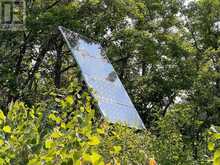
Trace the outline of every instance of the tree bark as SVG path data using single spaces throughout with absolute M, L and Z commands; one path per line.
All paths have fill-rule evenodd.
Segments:
M 54 81 L 56 88 L 59 88 L 57 89 L 61 88 L 61 78 L 62 70 L 61 72 L 62 64 L 62 47 L 64 43 L 62 42 L 58 47 L 57 45 L 56 56 L 56 60 L 54 70 L 55 74 Z

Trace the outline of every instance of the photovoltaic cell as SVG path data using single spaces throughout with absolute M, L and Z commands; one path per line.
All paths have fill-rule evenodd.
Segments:
M 84 79 L 86 83 L 89 87 L 93 89 L 91 94 L 94 96 L 98 103 L 99 108 L 102 114 L 106 120 L 112 123 L 120 123 L 125 124 L 130 127 L 134 127 L 140 129 L 145 129 L 144 125 L 141 119 L 129 97 L 126 91 L 113 67 L 105 54 L 104 50 L 102 48 L 99 44 L 87 39 L 86 38 L 63 27 L 59 27 L 59 31 L 60 30 L 66 42 L 72 53 L 72 54 L 79 66 Z

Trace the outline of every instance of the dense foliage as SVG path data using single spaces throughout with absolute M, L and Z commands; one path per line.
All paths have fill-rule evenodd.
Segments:
M 31 165 L 44 164 L 83 164 L 90 163 L 100 165 L 106 163 L 112 164 L 127 163 L 137 164 L 141 162 L 146 163 L 149 155 L 147 152 L 150 137 L 147 136 L 147 133 L 135 133 L 135 130 L 119 126 L 115 126 L 113 127 L 103 121 L 99 120 L 95 116 L 95 110 L 91 108 L 93 102 L 86 91 L 78 95 L 81 90 L 80 85 L 76 85 L 70 84 L 74 85 L 67 89 L 75 94 L 65 96 L 63 91 L 62 96 L 64 97 L 59 99 L 55 93 L 51 93 L 47 101 L 41 101 L 29 107 L 22 102 L 18 101 L 10 104 L 7 118 L 1 110 L 0 113 L 0 147 L 0 164 L 27 164 Z M 142 141 L 146 141 L 148 143 L 143 144 Z
M 148 160 L 152 158 L 157 160 L 158 164 L 167 165 L 211 164 L 220 165 L 219 131 L 220 119 L 220 0 L 212 0 L 120 0 L 26 0 L 27 6 L 26 31 L 0 31 L 0 164 L 82 164 L 88 162 L 95 164 L 147 164 Z M 118 125 L 112 125 L 104 121 L 96 109 L 96 104 L 89 94 L 89 90 L 85 89 L 80 81 L 80 73 L 57 28 L 60 24 L 98 42 L 102 45 L 124 84 L 146 126 L 147 131 L 138 131 Z

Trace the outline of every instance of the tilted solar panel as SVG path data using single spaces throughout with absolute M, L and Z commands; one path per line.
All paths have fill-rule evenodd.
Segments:
M 99 44 L 89 40 L 82 36 L 67 29 L 63 27 L 59 27 L 59 31 L 60 30 L 66 42 L 72 53 L 72 54 L 79 66 L 84 79 L 86 83 L 89 87 L 93 89 L 91 94 L 94 96 L 98 103 L 99 108 L 102 114 L 106 120 L 112 123 L 120 123 L 125 124 L 130 127 L 134 127 L 140 129 L 145 129 L 144 125 L 141 119 L 129 97 L 125 89 L 117 75 L 113 67 L 105 54 L 105 52 Z

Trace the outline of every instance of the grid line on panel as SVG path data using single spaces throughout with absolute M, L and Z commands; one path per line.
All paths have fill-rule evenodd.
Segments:
M 102 81 L 99 81 L 101 79 L 95 80 L 91 77 L 89 78 L 93 80 L 93 82 L 98 82 L 95 84 L 97 85 L 96 86 L 100 89 L 98 91 L 93 88 L 95 87 L 91 85 L 91 87 L 95 90 L 94 95 L 100 99 L 106 102 L 107 102 L 120 105 L 128 107 L 134 108 L 134 107 L 130 105 L 125 103 L 123 103 L 122 99 L 121 102 L 116 101 L 117 99 L 118 98 L 113 98 L 111 97 L 116 95 L 115 94 L 114 92 L 118 92 L 113 90 L 119 90 L 113 87 L 112 87 L 112 89 L 110 85 L 106 85 L 105 82 L 106 82 L 109 82 L 107 81 L 102 80 Z M 102 93 L 97 92 L 99 91 L 102 91 Z M 113 93 L 108 93 L 108 91 L 112 92 Z M 105 81 L 103 82 L 105 83 L 103 83 L 101 82 L 103 81 Z M 101 83 L 99 84 L 97 84 L 97 83 Z M 117 87 L 116 84 L 115 87 Z M 112 83 L 110 84 L 112 85 Z M 120 87 L 119 85 L 118 87 Z
M 102 101 L 107 102 L 105 103 L 117 104 L 118 105 L 127 107 L 131 109 L 133 109 L 135 108 L 131 106 L 126 104 L 120 103 L 112 99 L 107 98 L 97 95 L 95 95 L 96 97 Z

